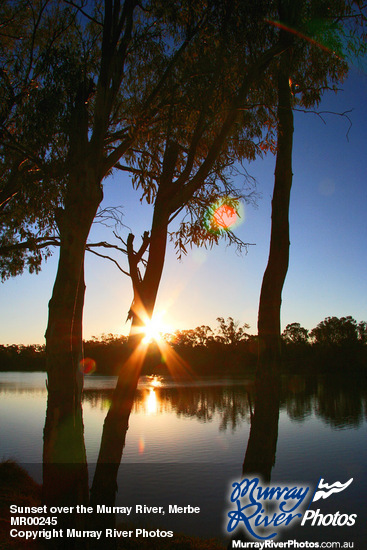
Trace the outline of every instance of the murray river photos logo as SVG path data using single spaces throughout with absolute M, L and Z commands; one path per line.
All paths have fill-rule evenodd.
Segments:
M 337 481 L 329 485 L 321 477 L 313 494 L 308 486 L 262 486 L 260 478 L 256 477 L 252 479 L 246 478 L 232 484 L 233 489 L 229 498 L 235 509 L 228 512 L 227 532 L 231 533 L 239 526 L 243 526 L 250 536 L 256 540 L 268 540 L 277 536 L 280 529 L 300 522 L 301 526 L 307 525 L 316 526 L 351 526 L 355 524 L 357 514 L 343 514 L 338 511 L 334 514 L 321 514 L 320 509 L 314 510 L 309 509 L 311 504 L 322 499 L 328 499 L 331 495 L 344 491 L 353 481 L 353 477 L 345 483 Z M 311 494 L 312 496 L 306 510 L 306 504 Z

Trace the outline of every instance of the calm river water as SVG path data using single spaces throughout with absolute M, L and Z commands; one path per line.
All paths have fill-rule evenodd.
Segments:
M 119 471 L 117 505 L 124 506 L 135 504 L 162 505 L 174 504 L 200 506 L 201 514 L 188 516 L 132 517 L 132 521 L 204 536 L 225 536 L 228 510 L 232 509 L 229 498 L 231 483 L 240 478 L 251 422 L 251 383 L 247 381 L 205 380 L 178 385 L 165 378 L 146 377 L 141 379 L 130 421 L 127 441 Z M 357 549 L 367 538 L 366 496 L 367 492 L 367 387 L 362 381 L 344 380 L 339 382 L 330 378 L 315 378 L 289 377 L 283 380 L 276 459 L 272 472 L 271 485 L 310 486 L 310 495 L 322 477 L 327 483 L 353 481 L 346 490 L 316 504 L 322 513 L 358 514 L 354 526 L 308 526 L 284 530 L 282 536 L 284 540 L 294 537 L 298 540 L 354 541 Z M 47 398 L 44 373 L 0 373 L 0 459 L 14 458 L 26 467 L 37 480 L 41 481 L 42 434 Z M 91 480 L 98 453 L 103 421 L 107 411 L 115 378 L 91 376 L 86 378 L 83 404 L 86 446 Z

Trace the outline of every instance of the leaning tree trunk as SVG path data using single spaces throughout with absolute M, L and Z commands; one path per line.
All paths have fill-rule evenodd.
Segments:
M 260 475 L 264 483 L 270 483 L 272 469 L 275 463 L 278 429 L 280 398 L 280 373 L 281 338 L 280 319 L 282 291 L 288 268 L 289 256 L 289 209 L 292 175 L 293 116 L 291 104 L 291 93 L 289 81 L 290 63 L 290 53 L 286 50 L 280 59 L 278 77 L 278 143 L 272 204 L 271 243 L 268 262 L 263 279 L 260 297 L 258 321 L 259 357 L 255 388 L 255 402 L 251 420 L 251 427 L 242 472 L 243 476 Z
M 129 357 L 121 369 L 113 395 L 111 405 L 104 422 L 103 430 L 99 454 L 90 495 L 90 505 L 96 508 L 97 504 L 114 505 L 117 491 L 117 476 L 122 456 L 129 424 L 129 420 L 140 375 L 145 359 L 146 348 L 140 344 L 144 335 L 141 330 L 142 324 L 142 316 L 150 319 L 153 313 L 163 268 L 166 249 L 168 220 L 168 213 L 158 207 L 154 212 L 149 249 L 149 255 L 144 278 L 139 287 L 134 289 L 134 296 L 133 319 L 129 339 L 130 352 Z M 114 515 L 95 514 L 90 518 L 96 529 L 113 528 L 115 520 Z M 92 547 L 100 547 L 98 543 L 94 541 Z M 113 544 L 110 539 L 109 544 Z
M 282 291 L 288 268 L 289 258 L 289 209 L 292 175 L 293 116 L 291 102 L 291 92 L 289 80 L 290 68 L 290 54 L 287 50 L 281 57 L 278 76 L 278 146 L 276 160 L 275 176 L 272 206 L 271 240 L 269 257 L 262 284 L 260 299 L 258 319 L 259 354 L 259 376 L 262 371 L 277 370 L 279 365 L 281 348 L 281 333 L 280 322 L 281 300 Z
M 79 368 L 82 357 L 82 317 L 85 287 L 84 278 L 84 261 L 85 247 L 90 228 L 102 197 L 101 189 L 92 178 L 76 178 L 70 180 L 69 191 L 64 208 L 59 212 L 58 221 L 60 236 L 60 254 L 57 274 L 49 307 L 49 317 L 46 335 L 46 355 L 48 396 L 44 438 L 43 461 L 43 501 L 45 505 L 72 506 L 79 504 L 86 504 L 88 500 L 88 481 L 84 440 L 81 399 L 82 395 L 83 375 Z M 82 518 L 77 518 L 69 515 L 67 523 L 69 527 L 78 525 Z

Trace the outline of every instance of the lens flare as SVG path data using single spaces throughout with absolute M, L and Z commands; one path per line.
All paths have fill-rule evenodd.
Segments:
M 240 202 L 236 199 L 229 197 L 222 197 L 208 208 L 204 216 L 204 225 L 209 232 L 213 234 L 219 234 L 231 230 L 237 226 L 241 220 L 242 217 L 240 212 L 241 208 Z
M 342 36 L 341 27 L 336 27 L 326 20 L 314 20 L 309 23 L 309 35 L 297 29 L 289 26 L 279 21 L 267 19 L 264 20 L 271 25 L 305 40 L 324 51 L 342 58 L 344 57 L 342 50 Z M 317 39 L 312 37 L 317 35 Z
M 96 369 L 96 362 L 91 358 L 83 358 L 79 363 L 79 368 L 81 372 L 85 375 L 89 375 L 93 373 Z
M 232 207 L 224 204 L 217 208 L 214 214 L 214 221 L 220 228 L 227 229 L 236 223 L 237 219 L 237 214 L 236 210 Z

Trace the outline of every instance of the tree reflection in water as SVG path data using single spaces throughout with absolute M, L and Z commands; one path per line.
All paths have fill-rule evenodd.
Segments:
M 223 431 L 240 429 L 244 422 L 251 423 L 251 429 L 243 464 L 242 475 L 260 474 L 264 482 L 269 484 L 276 457 L 279 413 L 284 411 L 293 422 L 304 422 L 309 416 L 314 415 L 333 428 L 358 426 L 362 422 L 367 406 L 367 394 L 365 385 L 349 380 L 321 377 L 285 376 L 279 379 L 269 377 L 255 384 L 248 382 L 238 382 L 205 381 L 184 385 L 173 385 L 169 379 L 162 379 L 161 385 L 136 390 L 132 411 L 137 414 L 174 414 L 180 418 L 195 418 L 201 423 L 219 422 L 219 429 Z M 85 389 L 84 398 L 93 407 L 108 409 L 113 390 L 91 390 Z M 110 478 L 112 468 L 116 484 L 118 464 L 105 464 Z
M 271 470 L 275 463 L 276 449 L 277 444 L 280 402 L 280 379 L 278 375 L 270 375 L 258 379 L 255 386 L 254 409 L 251 415 L 251 428 L 243 465 L 242 474 L 246 476 L 253 474 L 260 475 L 264 481 L 269 482 L 271 475 Z
M 292 421 L 303 422 L 313 414 L 331 427 L 337 429 L 360 426 L 366 416 L 367 406 L 367 392 L 366 385 L 354 379 L 324 377 L 306 377 L 298 376 L 282 376 L 279 393 L 279 412 L 285 412 Z M 234 430 L 240 427 L 243 422 L 250 423 L 255 401 L 254 385 L 248 382 L 231 384 L 218 381 L 218 386 L 204 381 L 199 385 L 172 387 L 163 378 L 162 386 L 153 388 L 157 414 L 173 413 L 180 417 L 196 418 L 200 422 L 210 422 L 217 416 L 220 420 L 220 430 Z M 109 406 L 113 390 L 84 389 L 84 399 L 91 407 L 106 410 Z M 139 414 L 147 413 L 147 400 L 150 394 L 150 389 L 137 389 L 132 412 Z
M 145 386 L 137 390 L 132 411 L 139 415 L 172 415 L 184 419 L 194 419 L 203 425 L 212 423 L 214 430 L 243 432 L 244 424 L 252 424 L 249 442 L 243 438 L 243 457 L 248 443 L 248 452 L 244 461 L 244 473 L 262 472 L 263 477 L 270 479 L 270 475 L 276 456 L 277 423 L 278 413 L 268 403 L 276 404 L 277 397 L 268 397 L 275 390 L 275 384 L 270 384 L 267 390 L 258 392 L 262 399 L 255 401 L 255 385 L 247 381 L 236 381 L 232 383 L 218 379 L 178 384 L 167 378 L 161 378 L 161 385 Z M 333 430 L 359 427 L 364 421 L 367 409 L 367 385 L 360 379 L 340 378 L 323 375 L 317 377 L 283 376 L 280 383 L 278 408 L 283 417 L 287 416 L 293 423 L 304 423 L 311 417 L 321 421 Z M 103 411 L 108 409 L 113 389 L 88 389 L 89 382 L 94 388 L 103 387 L 107 380 L 92 376 L 87 382 L 84 394 L 84 405 Z M 17 387 L 13 384 L 0 384 L 0 395 L 6 397 L 14 392 L 19 396 L 31 394 L 35 397 L 41 396 L 45 393 L 39 389 L 39 385 Z M 239 460 L 237 471 L 232 472 L 239 477 L 241 473 L 241 464 Z M 120 495 L 124 493 L 123 485 L 119 490 Z M 144 445 L 144 441 L 140 441 L 140 449 Z M 118 470 L 119 463 L 112 467 Z M 257 423 L 256 417 L 263 419 Z M 266 414 L 271 419 L 266 421 Z M 264 440 L 268 446 L 264 448 Z

